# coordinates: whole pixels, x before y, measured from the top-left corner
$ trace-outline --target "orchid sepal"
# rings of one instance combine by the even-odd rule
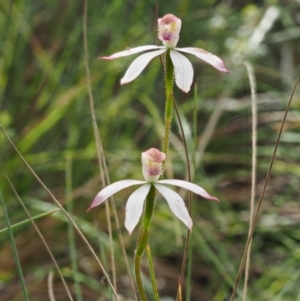
[[[132,81],[137,77],[140,75],[140,74],[145,68],[151,60],[167,51],[166,49],[160,49],[155,51],[149,52],[146,53],[141,55],[133,61],[127,70],[124,76],[120,81],[121,85],[124,84],[128,83]]]
[[[225,73],[229,73],[229,72],[225,66],[224,62],[217,56],[203,49],[199,48],[190,47],[186,47],[184,48],[175,48],[177,51],[186,53],[191,54],[199,58],[207,63],[211,65],[216,69],[220,71]]]
[[[128,180],[122,180],[109,185],[100,191],[96,196],[93,202],[89,208],[88,211],[93,208],[101,204],[110,197],[121,190],[129,187],[134,185],[138,185],[146,183],[145,181],[126,179]]]
[[[201,187],[193,183],[186,181],[175,179],[166,179],[164,180],[157,181],[157,183],[162,184],[164,184],[176,186],[186,189],[196,194],[197,194],[206,199],[215,201],[220,202],[219,199],[208,194],[206,190],[205,190]]]
[[[151,50],[165,48],[162,46],[150,45],[146,45],[144,46],[140,46],[124,50],[125,51],[118,52],[108,56],[99,57],[99,59],[106,60],[113,60],[122,57],[130,56],[131,55],[146,51]]]

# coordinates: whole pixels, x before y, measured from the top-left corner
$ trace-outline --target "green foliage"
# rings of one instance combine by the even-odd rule
[[[258,90],[258,172],[257,199],[260,193],[285,106],[300,68],[299,9],[296,0],[284,1],[183,1],[176,0],[159,2],[159,17],[170,12],[181,18],[183,23],[178,46],[201,47],[222,57],[231,75],[219,74],[215,69],[190,57],[195,71],[194,84],[198,92],[185,94],[175,88],[175,96],[183,122],[191,158],[196,144],[196,163],[194,181],[219,197],[221,205],[195,198],[193,202],[194,229],[192,236],[193,257],[191,287],[191,300],[225,300],[230,295],[248,232],[248,225],[251,172],[251,104],[249,83],[243,61],[250,61],[254,67]],[[87,92],[82,32],[82,1],[0,1],[0,123],[29,163],[62,204],[66,205],[66,162],[72,158],[73,214],[78,225],[100,253],[102,258],[109,257],[107,226],[104,206],[92,212],[85,213],[96,193],[101,189],[94,136]],[[161,148],[163,133],[164,91],[163,76],[158,58],[154,60],[134,82],[120,87],[119,81],[133,58],[125,58],[110,62],[97,60],[99,56],[106,55],[131,47],[155,43],[154,1],[90,0],[88,4],[88,44],[92,86],[95,100],[96,116],[111,182],[127,178],[142,179],[140,157],[141,152],[151,147]],[[299,119],[300,98],[298,87],[282,140],[252,246],[252,261],[250,271],[249,300],[299,300],[299,234],[296,228],[299,221]],[[150,240],[157,276],[162,284],[160,295],[175,298],[185,234],[185,229],[171,214],[160,197],[156,203],[150,232]],[[27,219],[5,178],[7,174],[34,217],[54,209],[51,199],[33,177],[0,132],[0,185],[6,204],[11,225]],[[38,237],[27,222],[13,230],[30,300],[48,300],[47,276],[53,265]],[[40,218],[37,222],[61,267],[63,273],[72,288],[73,281],[68,244],[68,229],[66,219],[59,213]],[[79,270],[76,279],[81,285],[83,301],[102,299],[109,295],[105,282],[99,282],[102,274],[85,246],[75,239]],[[0,300],[22,301],[9,239],[5,231],[0,233]],[[174,122],[170,143],[170,151],[166,169],[167,178],[184,178],[187,173],[180,130]],[[133,296],[125,276],[125,267],[117,236],[114,232],[119,294],[129,297]],[[136,240],[136,232],[129,237],[123,226],[125,201],[128,191],[116,195],[116,203],[126,246],[131,264]],[[265,18],[271,6],[275,17],[274,21],[258,43],[253,37],[263,20],[268,23],[272,18]],[[215,109],[222,107],[222,113],[206,142],[209,121]],[[54,282],[55,300],[67,300],[58,277]],[[0,210],[0,230],[5,228],[4,213]],[[197,113],[197,124],[193,124],[195,109]],[[205,151],[203,156],[197,157],[203,147]],[[235,300],[242,300],[240,292]],[[198,136],[194,137],[194,125]]]

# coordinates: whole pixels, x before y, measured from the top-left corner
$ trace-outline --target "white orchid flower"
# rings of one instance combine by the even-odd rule
[[[133,61],[127,70],[124,76],[121,80],[121,84],[125,84],[130,82],[140,75],[140,74],[152,59],[170,50],[170,56],[174,66],[175,80],[178,87],[183,91],[187,93],[189,91],[192,84],[194,73],[192,65],[188,59],[179,52],[191,54],[201,59],[215,68],[222,72],[229,73],[221,59],[213,54],[199,48],[188,47],[186,48],[176,48],[179,38],[179,34],[181,27],[181,20],[172,14],[168,14],[158,20],[158,37],[162,42],[164,46],[149,45],[137,47],[113,54],[113,55],[106,57],[100,57],[100,59],[107,60],[111,60],[150,50],[155,50],[141,55]]]
[[[145,181],[135,180],[129,180],[129,179],[116,182],[106,187],[98,193],[90,207],[89,210],[101,204],[110,197],[121,190],[134,185],[142,185],[138,189],[133,192],[128,199],[126,206],[126,211],[125,226],[130,235],[138,223],[142,214],[146,197],[147,196],[152,184],[166,200],[171,210],[175,215],[178,218],[191,230],[193,223],[183,200],[180,195],[166,186],[167,185],[172,185],[184,188],[193,192],[201,196],[206,199],[218,201],[218,199],[208,194],[202,187],[186,181],[173,179],[162,180],[158,180],[162,172],[163,166],[163,162],[165,159],[165,154],[154,148],[152,148],[142,154],[143,176],[144,174]]]

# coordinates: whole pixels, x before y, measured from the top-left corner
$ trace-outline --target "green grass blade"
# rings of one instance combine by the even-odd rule
[[[35,220],[43,217],[56,212],[60,210],[61,209],[56,209],[49,211],[35,216],[31,218],[33,219],[32,220]],[[29,219],[25,219],[27,220],[24,220],[18,223],[16,223],[12,225],[10,225],[11,230],[12,229],[16,228],[21,227],[21,226],[31,222],[32,221]],[[0,233],[4,232],[9,230],[9,229],[7,226],[6,228],[0,229]]]
[[[73,273],[74,287],[77,301],[82,301],[82,295],[81,288],[78,277],[78,260],[77,256],[75,238],[75,233],[74,228],[69,222],[68,225],[68,232],[69,250],[71,262]],[[72,160],[71,158],[67,158],[66,165],[66,189],[67,209],[69,213],[73,213],[72,185]]]
[[[29,301],[28,293],[27,292],[24,278],[21,266],[15,241],[12,229],[10,223],[8,214],[6,208],[4,200],[2,196],[2,194],[0,191],[0,199],[2,204],[5,221],[7,225],[9,235],[11,242],[13,253],[17,268],[17,270],[21,283],[23,293],[25,301]]]

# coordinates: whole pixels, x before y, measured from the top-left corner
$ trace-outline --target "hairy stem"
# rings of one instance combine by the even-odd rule
[[[173,86],[174,72],[174,68],[170,57],[170,53],[169,49],[166,53],[165,60],[165,83],[166,95],[165,116],[165,134],[163,144],[163,151],[166,155],[168,150],[170,132],[171,128],[173,113]]]
[[[143,226],[141,230],[138,242],[135,255],[135,266],[136,282],[139,293],[142,301],[147,301],[147,296],[144,289],[142,282],[141,273],[141,259],[146,247],[147,247],[147,253],[150,271],[152,282],[153,291],[155,300],[159,300],[157,286],[154,271],[150,248],[148,241],[149,232],[148,231],[155,203],[156,193],[154,186],[152,185],[150,190],[147,196],[145,209],[143,221]],[[168,50],[165,56],[165,85],[166,93],[165,116],[165,134],[163,144],[163,148],[162,150],[166,155],[168,150],[170,132],[171,128],[173,113],[173,91],[174,69],[170,56],[170,51]]]
[[[135,266],[136,284],[142,301],[148,301],[147,296],[144,289],[141,276],[141,260],[146,247],[147,245],[149,250],[147,253],[149,263],[149,267],[151,275],[154,275],[154,271],[150,249],[148,242],[149,234],[149,228],[152,216],[155,202],[156,193],[155,188],[152,184],[146,199],[144,215],[143,224],[139,237],[135,253],[135,257],[134,260]],[[157,296],[157,291],[156,281],[152,281],[153,291],[155,296]]]
[[[143,249],[144,250],[148,240],[148,231],[145,232],[143,228],[142,227],[141,231],[135,256],[134,261],[135,265],[135,269],[136,283],[140,297],[142,301],[147,301],[148,299],[143,286],[141,275],[141,261],[143,253]]]

